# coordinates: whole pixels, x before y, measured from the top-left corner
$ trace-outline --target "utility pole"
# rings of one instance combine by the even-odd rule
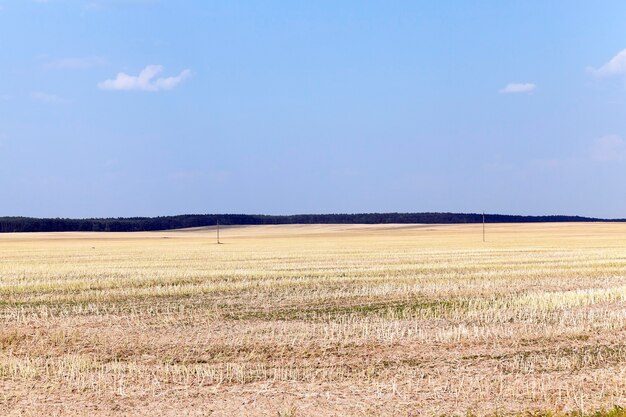
[[[483,235],[483,242],[485,242],[485,215],[484,211],[482,217],[483,223],[482,221],[483,225],[482,229]]]
[[[219,233],[220,229],[219,228],[219,219],[216,220],[217,230],[217,244],[218,244],[222,243],[220,242]]]

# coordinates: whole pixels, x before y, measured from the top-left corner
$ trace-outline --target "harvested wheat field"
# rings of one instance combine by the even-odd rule
[[[264,226],[223,228],[218,246],[213,228],[147,233],[61,233],[0,235],[0,416],[398,416],[593,412],[626,405],[626,223],[562,224],[504,224],[487,226],[487,242],[482,242],[481,225],[386,225]]]

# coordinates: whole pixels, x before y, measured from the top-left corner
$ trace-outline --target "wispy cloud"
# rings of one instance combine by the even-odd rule
[[[512,163],[505,160],[501,154],[495,154],[491,160],[483,165],[483,168],[490,171],[511,171],[515,169],[515,165]]]
[[[96,11],[104,9],[107,7],[124,6],[138,6],[151,5],[157,2],[154,0],[90,0],[83,3],[83,11]]]
[[[612,134],[598,138],[593,141],[591,149],[591,158],[595,161],[601,162],[612,161],[621,161],[626,160],[626,142],[618,135]]]
[[[107,90],[130,91],[128,90],[151,91],[171,90],[176,87],[191,75],[191,71],[188,69],[183,70],[179,75],[171,77],[161,78],[154,78],[163,71],[163,65],[147,65],[136,77],[122,72],[118,73],[115,79],[107,80],[99,83],[98,86],[100,89]]]
[[[610,60],[599,68],[589,67],[588,70],[591,74],[597,77],[608,77],[618,75],[622,75],[626,74],[626,49],[624,49],[621,51]]]
[[[499,92],[503,94],[520,93],[528,93],[533,91],[536,89],[536,85],[532,83],[509,83],[503,88]]]
[[[231,176],[231,172],[227,171],[219,170],[215,171],[193,170],[187,171],[178,171],[167,175],[167,179],[174,182],[188,182],[201,181],[205,182],[207,181],[215,183],[223,183],[228,181]]]
[[[102,57],[96,56],[92,56],[90,57],[69,57],[52,60],[45,63],[44,67],[48,69],[69,70],[83,70],[107,64],[108,63],[107,59]]]
[[[62,104],[70,102],[66,99],[56,95],[43,92],[37,91],[30,94],[31,99],[42,103],[55,104]]]

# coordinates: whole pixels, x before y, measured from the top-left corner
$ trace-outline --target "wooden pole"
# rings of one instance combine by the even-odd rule
[[[485,214],[483,211],[482,221],[483,219],[483,225],[482,229],[483,233],[483,242],[485,242]]]
[[[220,244],[220,240],[219,233],[220,229],[219,228],[219,219],[216,220],[217,226],[217,244]]]

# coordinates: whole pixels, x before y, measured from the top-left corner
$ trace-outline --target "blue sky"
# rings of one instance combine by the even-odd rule
[[[0,215],[69,217],[158,215],[219,212],[272,214],[395,211],[406,212],[439,211],[521,214],[572,214],[626,218],[626,1],[324,1],[0,0]]]

